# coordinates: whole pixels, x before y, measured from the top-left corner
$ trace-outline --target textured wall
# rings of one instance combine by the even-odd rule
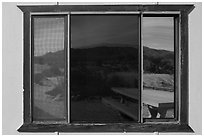
[[[3,134],[20,134],[15,130],[20,127],[22,123],[23,110],[22,109],[22,92],[23,88],[22,84],[23,80],[22,78],[23,74],[23,51],[22,46],[23,39],[22,35],[23,31],[22,26],[22,12],[15,6],[18,4],[37,4],[35,3],[2,3],[2,9],[3,13],[2,14],[2,39],[3,43],[2,52],[2,110],[2,128]],[[202,101],[202,94],[201,90],[202,82],[201,76],[202,72],[202,58],[202,52],[201,48],[202,44],[202,11],[202,7],[201,3],[195,3],[196,8],[192,12],[189,17],[190,38],[189,42],[190,50],[189,49],[190,55],[190,108],[190,125],[194,130],[196,134],[202,134],[202,111],[201,107]],[[57,3],[42,3],[45,4],[50,4],[52,5]],[[54,134],[53,132],[49,134]]]

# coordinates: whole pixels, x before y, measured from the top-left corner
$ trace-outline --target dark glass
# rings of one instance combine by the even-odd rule
[[[143,34],[143,46],[144,44],[143,51],[143,90],[142,94],[143,106],[143,118],[174,118],[174,72],[175,68],[174,61],[174,17],[143,17],[143,26],[142,30]]]
[[[46,120],[47,121],[66,120],[66,109],[65,105],[66,101],[65,94],[65,62],[64,39],[64,17],[54,17],[48,16],[50,17],[33,17],[33,48],[33,72],[32,74],[33,78],[33,94],[32,92],[33,100],[33,120],[36,121]]]
[[[139,33],[139,15],[123,15],[71,15],[71,50],[70,48],[71,55],[71,78],[70,76],[71,84],[70,90],[71,98],[71,122],[114,122],[138,122],[139,106],[139,93],[138,89],[139,85]]]

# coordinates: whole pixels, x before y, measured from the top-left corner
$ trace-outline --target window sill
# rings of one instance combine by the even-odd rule
[[[17,130],[20,132],[116,132],[120,133],[129,132],[191,132],[193,133],[194,132],[190,126],[186,124],[141,124],[137,123],[137,124],[104,124],[99,125],[91,124],[90,125],[86,124],[87,125],[81,124],[24,124]]]

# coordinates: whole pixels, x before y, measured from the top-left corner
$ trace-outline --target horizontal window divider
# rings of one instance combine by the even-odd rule
[[[175,121],[175,119],[172,119],[168,121],[167,119],[164,119],[164,121],[160,120],[156,121],[158,120],[152,119],[153,120],[149,119],[151,121],[145,121],[144,124],[154,124],[152,125],[157,124],[179,124],[180,122],[179,121]]]
[[[181,12],[179,11],[168,11],[154,12],[149,11],[151,12],[146,11],[148,12],[144,11],[116,11],[112,12],[108,11],[89,11],[91,12],[87,11],[75,11],[65,12],[61,12],[55,11],[57,12],[31,12],[30,15],[52,15],[61,14],[59,15],[68,14],[141,14],[139,13],[146,14],[168,14],[166,15],[173,14],[181,14]]]
[[[129,11],[117,11],[113,12],[105,11],[96,11],[86,12],[88,11],[80,12],[74,11],[70,13],[73,14],[140,14],[140,12],[138,11],[131,11],[133,12]]]
[[[65,15],[70,14],[70,12],[31,12],[30,15]]]
[[[148,124],[134,123],[128,124],[120,123],[118,124],[110,124],[98,125],[94,124],[90,125],[78,124],[80,125],[72,124],[24,124],[17,130],[20,132],[77,132],[75,133],[83,132],[81,133],[90,132],[96,133],[103,132],[116,132],[120,133],[137,132],[153,132],[151,133],[158,132],[192,132],[193,134],[193,130],[187,125],[189,124],[174,124],[170,123],[166,124],[162,123],[163,124]]]
[[[32,124],[68,124],[67,121],[33,121]]]
[[[171,14],[180,14],[182,12],[178,11],[167,11],[153,12],[149,11],[145,11],[141,13],[146,14],[168,14],[166,15]]]

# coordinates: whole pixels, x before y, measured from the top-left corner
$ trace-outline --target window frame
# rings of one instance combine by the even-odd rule
[[[29,6],[18,6],[23,13],[23,34],[24,40],[23,45],[24,45],[23,84],[23,115],[24,119],[23,124],[18,130],[20,132],[85,132],[156,132],[194,132],[189,125],[188,116],[189,99],[188,74],[189,70],[188,65],[188,15],[193,9],[195,5],[49,5]],[[31,40],[31,15],[36,13],[45,14],[43,13],[69,15],[71,11],[72,12],[101,12],[105,14],[111,12],[118,13],[127,12],[127,15],[138,11],[142,15],[146,14],[161,15],[172,15],[176,14],[178,16],[174,24],[178,24],[180,25],[175,25],[176,27],[174,34],[176,35],[175,45],[179,45],[175,50],[176,58],[175,62],[180,64],[175,66],[177,70],[174,76],[180,78],[176,82],[177,86],[174,87],[179,91],[177,97],[178,102],[175,108],[178,108],[179,112],[180,113],[176,114],[178,119],[174,122],[170,121],[165,121],[163,122],[159,121],[140,123],[107,123],[109,124],[101,123],[57,123],[59,122],[53,123],[46,122],[40,123],[33,123],[32,118],[31,85],[32,85],[31,72],[31,57],[32,53]],[[67,43],[69,46],[69,35],[66,35],[67,39]],[[140,55],[142,55],[142,47],[140,50]]]

